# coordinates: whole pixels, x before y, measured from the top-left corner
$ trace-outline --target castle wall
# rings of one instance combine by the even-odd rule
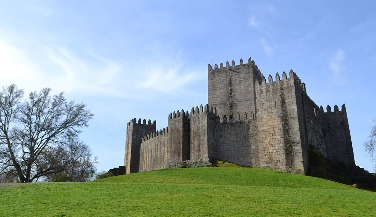
[[[140,172],[145,171],[162,169],[167,163],[167,158],[169,154],[168,147],[168,137],[169,139],[168,131],[168,127],[167,130],[165,129],[149,134],[143,138],[141,145],[140,156]]]
[[[173,162],[178,162],[182,161],[189,160],[190,156],[190,127],[189,114],[184,112],[184,110],[180,110],[182,111],[176,113],[174,112],[169,115],[168,124],[169,133],[168,134],[168,155],[166,159],[168,163]]]
[[[339,111],[338,106],[334,106],[334,112],[332,112],[330,106],[327,107],[327,112],[325,112],[321,106],[319,107],[312,101],[306,93],[304,84],[300,83],[300,79],[299,81],[300,85],[297,85],[296,92],[296,96],[298,107],[298,113],[302,144],[303,156],[305,164],[309,164],[311,159],[308,159],[308,149],[313,149],[320,152],[325,158],[340,161],[346,164],[353,165],[355,164],[350,133],[347,118],[346,109],[343,104],[343,111]]]
[[[231,65],[227,62],[225,67],[221,64],[212,66],[208,64],[209,94],[209,105],[193,108],[189,114],[183,110],[171,113],[168,118],[168,129],[155,132],[155,123],[132,120],[127,126],[127,135],[125,161],[127,173],[160,169],[167,165],[189,160],[196,163],[201,160],[214,159],[222,160],[245,166],[268,168],[295,173],[307,173],[310,162],[309,155],[310,148],[320,152],[324,158],[339,161],[349,165],[355,165],[346,109],[343,104],[341,112],[336,105],[332,113],[330,106],[325,113],[322,107],[318,107],[308,96],[305,89],[305,84],[301,82],[298,76],[291,70],[288,78],[286,73],[282,72],[282,79],[277,72],[274,82],[270,74],[267,81],[250,58],[245,65],[241,59],[238,66],[233,60]],[[187,165],[185,161],[182,165]]]
[[[326,146],[324,141],[322,124],[323,112],[322,107],[320,108],[310,99],[306,93],[300,92],[300,104],[301,108],[302,120],[303,127],[305,134],[303,139],[306,144],[306,148],[310,148],[312,147],[316,150],[323,154],[323,156],[327,156]]]
[[[352,145],[350,133],[345,105],[342,105],[342,111],[339,111],[338,106],[334,106],[334,110],[332,113],[330,106],[327,106],[327,112],[324,113],[323,120],[323,125],[324,137],[326,145],[329,160],[330,159],[340,161],[348,165],[354,165],[355,163]]]
[[[222,117],[220,122],[217,126],[216,132],[217,136],[217,147],[216,158],[220,160],[231,162],[239,165],[246,166],[252,166],[252,150],[251,135],[250,133],[253,120],[242,119],[239,115],[234,115],[236,116],[232,119],[227,118],[227,116]]]
[[[315,167],[315,159],[309,159],[309,151],[314,152],[318,151],[327,159],[327,147],[324,139],[323,126],[323,111],[322,107],[319,108],[309,97],[306,93],[305,89],[305,85],[298,82],[301,84],[296,86],[296,94],[298,109],[298,113],[300,130],[301,134],[300,135],[302,143],[301,145],[303,153],[303,159],[306,173],[309,172],[309,168]]]
[[[317,147],[316,150],[322,150],[325,155],[325,145],[322,144],[321,136],[319,134],[321,131],[321,118],[317,110],[317,105],[307,96],[306,92],[305,85],[291,69],[289,74],[292,82],[294,83],[293,87],[291,100],[295,101],[295,111],[296,115],[293,121],[294,121],[295,126],[299,132],[299,134],[294,134],[295,139],[301,141],[298,148],[300,152],[302,157],[300,160],[303,165],[304,169],[301,170],[305,173],[309,172],[308,171],[309,164],[308,151],[310,146]],[[298,164],[298,160],[294,162]],[[290,122],[293,120],[289,120]]]
[[[152,124],[150,120],[149,120],[147,124],[145,118],[141,124],[141,119],[139,119],[137,123],[135,118],[127,124],[126,145],[124,164],[126,167],[126,172],[127,174],[140,171],[139,170],[140,162],[140,150],[142,139],[144,136],[152,132],[155,132],[156,128],[156,122],[155,120]]]
[[[301,146],[300,129],[297,110],[296,91],[296,82],[294,73],[291,70],[289,79],[285,73],[282,74],[282,81],[277,72],[276,79],[274,82],[271,76],[268,77],[269,83],[262,82],[259,88],[256,87],[257,105],[257,126],[258,130],[257,137],[257,147],[254,148],[254,160],[253,165],[257,167],[265,167],[289,172],[300,173],[304,173],[305,169],[303,163],[303,151]]]
[[[240,60],[240,65],[236,65],[233,60],[231,67],[228,61],[225,66],[221,63],[219,68],[215,63],[214,69],[209,64],[208,69],[208,100],[210,105],[217,108],[217,112],[219,116],[249,113],[255,112],[256,107],[254,91],[255,85],[254,87],[255,80],[260,80],[262,76],[257,67],[250,58],[247,64],[243,64],[243,60]]]
[[[216,124],[219,120],[212,108],[207,105],[205,107],[201,106],[200,107],[192,108],[190,115],[190,160],[195,160],[208,158],[211,159],[215,158],[216,154],[216,139],[215,130]]]

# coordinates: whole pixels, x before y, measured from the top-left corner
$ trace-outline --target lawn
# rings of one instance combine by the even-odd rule
[[[87,183],[38,183],[6,187],[0,188],[0,216],[160,216],[318,216],[376,216],[376,193],[317,178],[262,169],[252,168],[211,168],[174,169],[161,170],[107,178]]]

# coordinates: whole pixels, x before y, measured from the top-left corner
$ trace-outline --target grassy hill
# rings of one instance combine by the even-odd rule
[[[0,188],[0,216],[299,216],[376,216],[376,193],[358,189],[326,180],[317,178],[262,169],[252,168],[215,168],[172,169],[147,172],[108,178],[88,183],[40,183],[11,186]]]

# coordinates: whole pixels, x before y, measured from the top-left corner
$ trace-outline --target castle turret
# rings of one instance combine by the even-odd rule
[[[190,136],[189,132],[190,130],[189,114],[184,112],[184,110],[174,112],[169,115],[168,123],[169,135],[169,144],[168,146],[169,154],[167,162],[177,162],[187,160],[189,159],[190,152],[189,148],[190,148],[189,144]]]
[[[148,134],[156,131],[156,121],[152,122],[149,120],[147,124],[145,118],[141,124],[141,119],[139,119],[136,123],[136,119],[132,119],[127,125],[126,146],[124,164],[126,167],[126,173],[128,174],[130,173],[139,172],[140,160],[140,148],[142,140],[143,137]]]
[[[219,122],[219,119],[215,113],[215,109],[208,105],[197,107],[191,109],[190,118],[190,160],[209,159],[214,159],[216,156],[216,138],[215,131],[216,123]]]
[[[355,163],[352,145],[349,126],[348,122],[346,108],[343,104],[341,112],[336,104],[334,107],[334,111],[331,111],[330,106],[327,106],[327,112],[324,113],[323,122],[324,139],[325,139],[327,153],[329,159],[339,161],[345,164],[350,165],[354,165]]]

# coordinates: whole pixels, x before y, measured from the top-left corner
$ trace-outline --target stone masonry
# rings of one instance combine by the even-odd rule
[[[161,169],[169,165],[185,161],[189,162],[222,160],[245,166],[275,169],[292,173],[306,174],[310,166],[309,151],[314,151],[330,161],[337,162],[346,165],[355,166],[354,156],[345,105],[341,105],[341,110],[335,105],[333,111],[328,105],[325,112],[322,106],[317,106],[306,93],[305,85],[291,69],[287,75],[284,71],[281,76],[277,73],[274,78],[269,74],[267,81],[254,62],[251,57],[246,64],[241,60],[238,66],[234,62],[212,66],[208,64],[208,105],[192,108],[189,112],[183,110],[171,113],[168,117],[168,127],[161,130],[156,131],[156,122],[132,119],[127,125],[127,130],[125,158],[126,174],[130,173]]]

